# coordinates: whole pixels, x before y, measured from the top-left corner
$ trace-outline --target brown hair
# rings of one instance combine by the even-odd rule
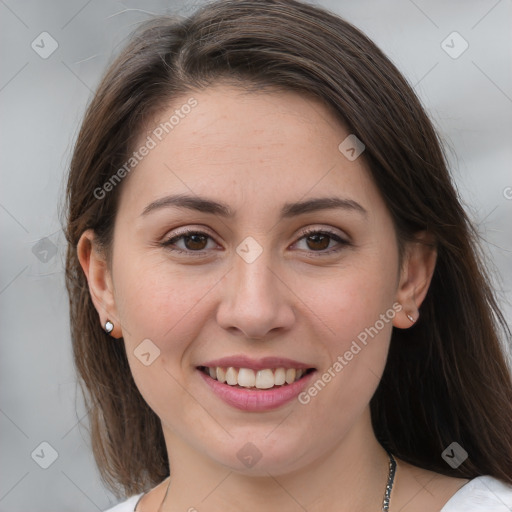
[[[512,483],[512,382],[498,334],[510,340],[510,333],[495,300],[479,255],[477,236],[460,203],[450,177],[440,141],[420,102],[398,70],[367,37],[346,21],[317,7],[291,0],[229,0],[210,3],[183,21],[161,16],[145,24],[107,71],[86,113],[73,153],[67,191],[67,281],[75,362],[90,412],[92,446],[103,480],[119,496],[119,487],[128,495],[152,488],[170,473],[160,420],[142,398],[131,376],[122,340],[117,344],[101,329],[77,255],[77,244],[83,231],[91,227],[103,248],[109,248],[121,184],[100,200],[94,193],[127,161],[146,118],[179,94],[200,89],[220,79],[234,80],[241,86],[270,87],[316,95],[367,146],[363,156],[393,218],[400,243],[427,229],[437,243],[438,259],[430,289],[420,309],[420,320],[412,329],[394,329],[385,372],[370,405],[374,430],[381,444],[404,461],[447,475],[468,478],[486,474]],[[468,452],[470,458],[453,470],[440,455],[454,440]]]

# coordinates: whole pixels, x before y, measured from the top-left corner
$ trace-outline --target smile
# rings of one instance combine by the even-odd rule
[[[208,367],[202,366],[198,368],[213,379],[221,383],[240,388],[257,389],[265,390],[288,385],[300,380],[303,376],[314,371],[313,367],[309,369],[283,368],[284,367],[255,370],[249,368],[221,367]]]
[[[285,368],[280,366],[264,368],[261,364],[257,370],[245,367],[221,366],[196,366],[196,371],[215,398],[220,400],[231,407],[248,412],[263,412],[278,408],[294,400],[309,384],[311,380],[317,372],[315,368]]]

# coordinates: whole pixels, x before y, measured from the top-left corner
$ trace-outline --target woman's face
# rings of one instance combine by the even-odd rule
[[[172,463],[173,453],[189,453],[240,471],[274,475],[297,469],[334,450],[343,438],[369,431],[369,404],[385,365],[393,322],[399,326],[405,314],[398,302],[405,302],[394,226],[383,201],[353,143],[349,138],[339,150],[339,145],[350,135],[321,103],[290,92],[247,92],[221,83],[177,99],[141,136],[139,145],[153,146],[124,181],[115,225],[110,283],[112,303],[109,313],[124,340],[133,377],[144,399],[161,419]],[[216,381],[204,373],[203,367],[217,367],[220,381],[226,375],[233,385]],[[294,384],[281,383],[301,376],[291,369],[313,369]],[[167,121],[177,115],[162,140],[160,123]],[[188,102],[193,108],[180,108]]]

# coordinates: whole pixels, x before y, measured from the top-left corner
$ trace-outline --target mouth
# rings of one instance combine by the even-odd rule
[[[195,367],[198,375],[211,393],[214,400],[219,399],[230,407],[248,412],[264,412],[277,409],[291,403],[309,384],[317,373],[316,368],[310,366],[306,363],[284,357],[272,356],[253,358],[243,354],[234,355],[202,362],[202,365]]]
[[[280,367],[255,370],[243,367],[199,366],[197,369],[212,379],[220,383],[234,388],[252,390],[266,390],[284,388],[304,379],[310,374],[315,371],[315,368],[288,368]]]

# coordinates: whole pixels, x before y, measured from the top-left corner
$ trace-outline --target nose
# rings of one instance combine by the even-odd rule
[[[277,334],[290,329],[295,321],[295,314],[293,306],[293,294],[277,271],[270,268],[270,262],[264,251],[255,262],[249,263],[235,255],[234,267],[225,278],[221,302],[217,311],[217,322],[224,329],[234,334],[241,335],[253,339],[261,339],[267,337],[270,333]]]

